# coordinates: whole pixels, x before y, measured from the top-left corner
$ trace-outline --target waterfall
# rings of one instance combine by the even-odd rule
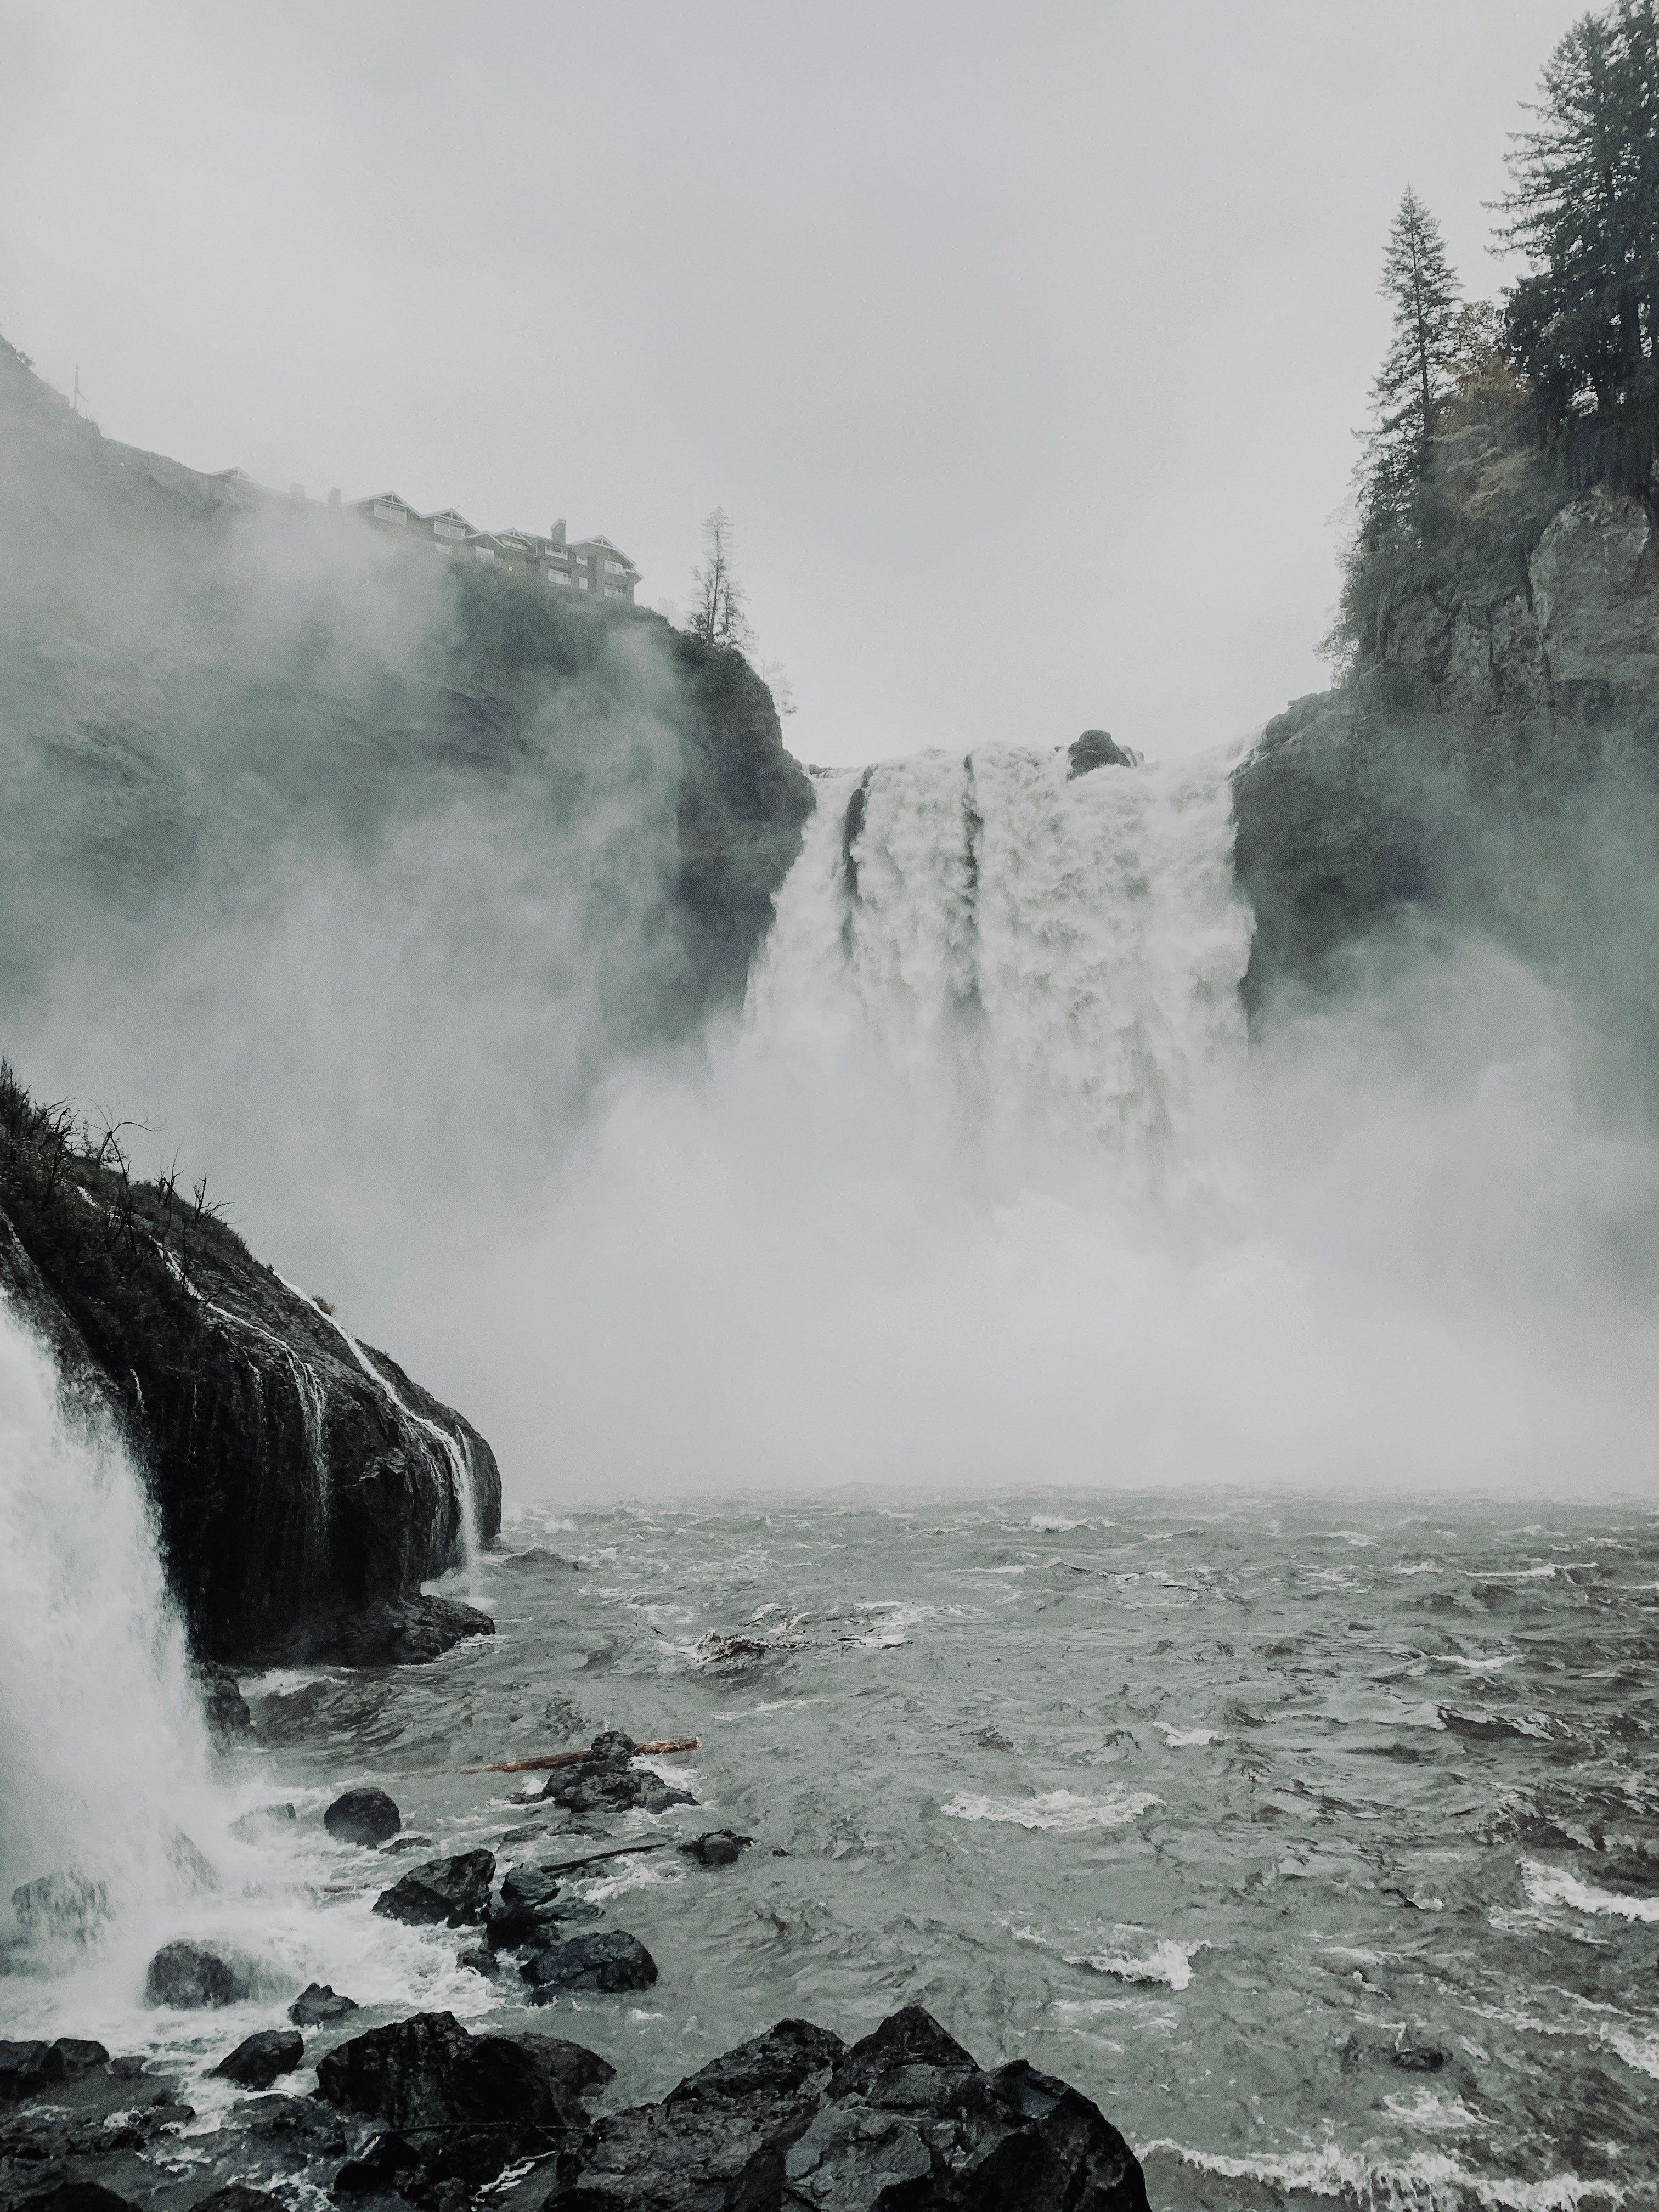
[[[1202,1126],[1244,1046],[1238,988],[1249,955],[1251,918],[1233,883],[1228,757],[1156,767],[1106,768],[1069,780],[1067,757],[994,745],[963,758],[936,752],[822,778],[802,853],[779,898],[776,923],[751,983],[745,1022],[754,1046],[878,1069],[930,1138],[1024,1164],[1043,1152],[1094,1157],[1127,1182],[1170,1195],[1196,1175]]]
[[[0,1899],[23,1884],[58,1877],[40,1911],[21,1912],[22,1933],[50,1948],[124,1923],[138,1939],[146,1921],[199,1881],[202,1863],[189,1832],[206,1815],[207,1742],[180,1623],[167,1594],[143,1486],[118,1438],[88,1416],[64,1412],[52,1358],[0,1294]]]

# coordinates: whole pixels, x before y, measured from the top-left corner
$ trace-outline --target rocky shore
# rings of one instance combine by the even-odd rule
[[[33,2212],[288,2212],[315,2202],[442,2212],[486,2204],[519,2212],[1140,2212],[1147,2202],[1139,2166],[1121,2135],[1085,2096],[1021,2061],[984,2068],[923,2008],[907,2006],[852,2045],[808,2020],[787,2019],[701,2068],[654,2101],[628,2101],[625,2071],[579,2042],[548,2033],[468,2028],[449,2011],[415,2012],[356,2032],[351,1996],[313,1983],[287,2005],[288,2026],[242,2036],[209,2069],[238,2093],[213,2133],[185,2135],[197,2118],[179,2072],[75,2039],[0,2044],[0,2202]],[[374,1911],[385,1918],[454,1931],[461,1963],[500,1983],[502,1999],[535,2006],[573,1991],[618,2001],[659,1981],[647,1948],[568,1887],[600,1863],[665,1849],[716,1876],[738,1865],[754,1839],[722,1830],[628,1842],[555,1858],[522,1853],[511,1857],[482,1848],[410,1865],[380,1893]],[[695,1806],[695,1798],[640,1762],[629,1738],[609,1730],[530,1793],[593,1833],[607,1815]],[[252,1994],[237,1960],[181,1936],[158,1949],[148,1970],[146,2002],[210,2014]],[[347,1790],[322,1816],[336,1840],[380,1851],[400,1839],[401,1814],[384,1790]],[[315,2089],[295,2094],[295,2081],[313,2070]]]

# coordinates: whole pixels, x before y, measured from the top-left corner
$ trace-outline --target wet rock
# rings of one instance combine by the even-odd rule
[[[302,2165],[343,2156],[348,2144],[344,2130],[335,2112],[313,2098],[284,2094],[273,2094],[255,2098],[240,2108],[235,2118],[242,2132],[290,2163]]]
[[[364,1668],[430,1663],[465,1640],[495,1634],[495,1620],[481,1610],[454,1600],[416,1593],[315,1618],[282,1655],[301,1663],[336,1663]]]
[[[325,1831],[337,1840],[376,1848],[399,1832],[402,1826],[400,1810],[387,1793],[379,1788],[370,1787],[346,1791],[329,1805],[323,1816]]]
[[[132,2200],[90,2179],[80,2178],[55,2180],[28,2195],[14,2199],[16,2212],[143,2212]]]
[[[546,2002],[567,1990],[588,1990],[613,1993],[647,1988],[659,1979],[657,1964],[641,1942],[624,1930],[608,1930],[570,1938],[537,1952],[526,1961],[521,1972],[534,1986],[532,2002]]]
[[[148,2005],[195,2008],[222,2006],[241,2002],[252,1993],[249,1984],[240,1971],[214,1952],[187,1940],[179,1940],[163,1946],[152,1958],[146,1976],[144,2001]]]
[[[212,2069],[215,2074],[250,2089],[266,2090],[277,2077],[299,2067],[303,2058],[303,2039],[294,2029],[258,2031],[246,2038]]]
[[[612,2069],[598,2055],[563,2039],[534,2035],[471,2034],[448,2013],[415,2015],[354,2039],[323,2057],[318,2067],[319,2097],[343,2111],[386,2123],[397,2141],[380,2140],[363,2162],[365,2175],[336,2182],[337,2191],[385,2186],[387,2171],[413,2171],[428,2185],[447,2177],[487,2181],[511,2161],[556,2148],[584,2124],[577,2099],[611,2078]]]
[[[547,1547],[533,1547],[521,1552],[504,1554],[495,1562],[499,1569],[513,1571],[530,1571],[540,1569],[580,1571],[580,1563],[571,1560]]]
[[[636,1747],[622,1731],[606,1731],[595,1739],[580,1764],[551,1775],[539,1796],[574,1814],[641,1809],[654,1814],[677,1804],[695,1804],[693,1795],[667,1784],[653,1773],[632,1767]]]
[[[1142,2171],[1125,2141],[1085,2097],[1021,2061],[986,2071],[921,2008],[908,2008],[850,2050],[808,2022],[787,2021],[684,2081],[661,2103],[607,2116],[561,2160],[550,2208],[568,2203],[572,2212],[1146,2212]]]
[[[770,1656],[770,1647],[763,1638],[737,1633],[711,1632],[702,1639],[697,1647],[699,1656],[712,1665]]]
[[[505,1874],[501,1887],[501,1901],[507,1908],[525,1908],[534,1911],[551,1903],[559,1894],[559,1879],[554,1871],[541,1866],[531,1865],[516,1868]]]
[[[585,2148],[562,2161],[550,2206],[572,2195],[585,2212],[719,2212],[730,2203],[748,2203],[736,2193],[739,2178],[769,2144],[792,2141],[815,2112],[846,2049],[838,2037],[805,2021],[787,2020],[725,2055],[682,2082],[659,2104],[635,2107],[599,2119]]]
[[[288,2008],[288,2017],[295,2027],[304,2028],[332,2023],[359,2008],[356,2002],[337,1993],[331,1985],[313,1984],[307,1987]]]
[[[1440,2071],[1446,2063],[1446,2054],[1438,2049],[1425,2045],[1409,2045],[1393,2051],[1389,2054],[1391,2063],[1400,2069],[1414,2073],[1431,2073]]]
[[[50,2081],[59,2077],[53,2069],[51,2046],[45,2040],[0,2041],[0,2102],[15,2103],[36,2094]]]
[[[233,2182],[198,2201],[191,2212],[289,2212],[286,2204],[275,2195],[242,2182]]]
[[[29,1939],[84,1940],[99,1928],[109,1914],[109,1898],[106,1886],[71,1870],[55,1872],[20,1886],[10,1893],[13,1909],[21,1931]]]
[[[377,1899],[374,1910],[377,1914],[413,1923],[459,1925],[486,1920],[495,1868],[494,1854],[483,1849],[418,1864]]]
[[[1086,730],[1067,749],[1068,781],[1104,765],[1132,767],[1137,765],[1135,755],[1121,746],[1105,730]]]
[[[255,1733],[252,1713],[240,1691],[237,1678],[227,1667],[206,1663],[198,1668],[198,1676],[204,1714],[211,1733],[222,1739],[246,1737]]]
[[[231,1823],[231,1832],[242,1840],[251,1842],[294,1824],[297,1819],[297,1808],[290,1801],[254,1808],[243,1814]]]
[[[106,2068],[111,2063],[107,2048],[94,2039],[59,2037],[51,2045],[58,2067],[57,2078],[64,2081],[76,2081]]]
[[[1012,1753],[1016,1747],[1006,1735],[994,1727],[988,1727],[976,1731],[971,1741],[979,1747],[1003,1753]]]
[[[724,1867],[734,1864],[744,1850],[751,1846],[754,1838],[728,1830],[708,1832],[678,1845],[679,1851],[705,1868]]]
[[[495,1951],[486,1944],[470,1946],[457,1954],[456,1963],[459,1967],[476,1972],[487,1978],[494,1978],[499,1971],[501,1963]]]

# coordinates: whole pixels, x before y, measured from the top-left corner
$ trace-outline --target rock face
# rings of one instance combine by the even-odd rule
[[[486,1615],[419,1595],[419,1584],[458,1561],[469,1519],[483,1541],[500,1527],[500,1479],[492,1452],[471,1425],[261,1266],[226,1224],[149,1185],[131,1185],[66,1144],[13,1080],[0,1076],[0,1286],[54,1351],[66,1402],[117,1421],[146,1474],[155,1498],[170,1579],[204,1657],[350,1658],[377,1664],[428,1657],[459,1637],[491,1631]],[[228,1728],[240,1721],[234,1683],[208,1686]]]
[[[483,1849],[418,1864],[377,1899],[374,1910],[377,1914],[416,1924],[445,1924],[453,1927],[486,1920],[495,1869],[494,1855]]]
[[[1246,995],[1254,1008],[1285,978],[1317,977],[1342,947],[1415,906],[1489,931],[1547,969],[1572,977],[1599,959],[1592,941],[1625,943],[1652,926],[1631,903],[1651,869],[1659,805],[1659,550],[1643,503],[1600,488],[1544,504],[1547,518],[1510,542],[1468,523],[1471,551],[1462,566],[1396,607],[1374,657],[1330,692],[1299,699],[1270,725],[1234,774],[1237,872],[1258,921]]]
[[[1104,730],[1091,730],[1085,732],[1067,748],[1069,781],[1103,766],[1132,767],[1137,764],[1133,755],[1119,744]]]
[[[560,2159],[558,2185],[548,2203],[570,2212],[1147,2212],[1143,2174],[1129,2147],[1087,2099],[1019,2061],[987,2072],[920,2007],[897,2013],[852,2049],[811,2023],[789,2020],[690,2077],[660,2103],[604,2117],[584,2143]]]
[[[329,1805],[324,1814],[324,1826],[330,1835],[338,1840],[371,1848],[380,1845],[399,1832],[402,1824],[398,1807],[386,1791],[370,1787],[345,1792]]]

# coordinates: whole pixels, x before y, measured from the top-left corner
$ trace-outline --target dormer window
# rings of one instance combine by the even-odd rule
[[[372,512],[374,520],[402,525],[407,521],[407,511],[400,507],[387,502],[377,501],[374,504]]]

